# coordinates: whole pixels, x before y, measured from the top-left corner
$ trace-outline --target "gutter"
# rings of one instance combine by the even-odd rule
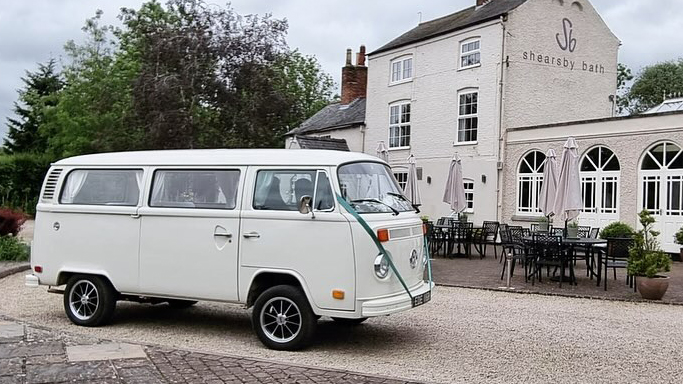
[[[499,138],[498,142],[497,165],[496,163],[497,171],[497,198],[496,221],[501,222],[502,215],[503,199],[502,187],[505,167],[503,163],[506,143],[506,134],[503,129],[503,114],[504,110],[503,106],[504,98],[504,80],[506,60],[506,51],[505,47],[506,39],[506,27],[507,15],[501,15],[499,22],[502,28],[501,60],[500,62],[498,110],[497,123],[498,121],[498,134]],[[499,168],[498,164],[501,164],[500,169]]]

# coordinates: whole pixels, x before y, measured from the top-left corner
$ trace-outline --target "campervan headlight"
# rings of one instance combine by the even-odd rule
[[[387,277],[389,272],[389,264],[387,259],[382,255],[378,255],[375,260],[374,263],[374,269],[375,273],[378,278],[383,279]]]

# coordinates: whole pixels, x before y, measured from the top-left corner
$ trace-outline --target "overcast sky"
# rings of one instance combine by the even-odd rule
[[[233,0],[231,5],[239,14],[270,13],[277,18],[286,18],[289,23],[288,43],[291,48],[298,48],[302,53],[316,56],[324,69],[339,82],[340,68],[344,62],[346,48],[353,48],[355,53],[360,44],[365,44],[370,52],[418,24],[421,15],[423,21],[442,16],[472,5],[476,0],[431,0],[404,2],[384,0],[278,0]],[[6,117],[11,115],[12,104],[17,98],[16,90],[22,86],[20,78],[26,70],[35,70],[38,62],[44,62],[53,57],[58,59],[62,56],[64,43],[71,39],[78,41],[84,37],[80,28],[88,17],[92,17],[97,9],[102,9],[104,22],[108,24],[117,23],[116,16],[120,7],[139,7],[143,0],[1,0],[0,5],[0,137],[4,137]],[[642,66],[661,61],[683,57],[683,0],[591,0],[608,25],[622,42],[619,59],[637,72]],[[224,4],[221,0],[208,3]]]

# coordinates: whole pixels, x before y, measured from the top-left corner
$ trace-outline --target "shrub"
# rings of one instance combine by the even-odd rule
[[[10,235],[15,236],[19,233],[21,227],[27,219],[26,215],[23,212],[6,208],[0,208],[0,236],[6,236]]]
[[[53,159],[45,155],[37,154],[24,154],[4,155],[0,154],[0,206],[3,206],[20,209],[29,214],[34,214],[43,180]]]
[[[10,236],[0,236],[0,261],[27,261],[29,258],[29,247],[25,244],[21,242],[18,238]]]
[[[682,227],[675,233],[674,237],[675,239],[675,243],[676,243],[683,246],[683,227]]]
[[[655,219],[647,210],[643,210],[639,215],[641,224],[643,229],[637,232],[634,237],[634,244],[629,250],[629,256],[627,269],[631,275],[640,276],[645,276],[649,278],[653,278],[660,272],[669,272],[671,267],[671,260],[667,254],[662,251],[656,238],[660,233],[652,229]]]
[[[635,233],[633,228],[627,224],[617,221],[610,224],[604,227],[600,233],[600,238],[604,239],[611,238],[628,238],[632,237]]]

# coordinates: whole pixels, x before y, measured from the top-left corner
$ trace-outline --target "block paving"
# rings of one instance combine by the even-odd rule
[[[356,383],[397,384],[410,382],[396,379],[369,376],[352,372],[291,365],[275,362],[231,356],[216,355],[154,346],[142,346],[147,357],[141,357],[70,362],[67,347],[87,345],[92,346],[102,345],[104,350],[111,349],[110,342],[102,340],[34,327],[0,317],[0,384],[88,383],[119,384],[205,383],[209,384],[228,383],[232,384],[255,383],[293,383],[308,384],[327,383],[331,384]],[[93,359],[98,359],[97,353],[93,353]]]

